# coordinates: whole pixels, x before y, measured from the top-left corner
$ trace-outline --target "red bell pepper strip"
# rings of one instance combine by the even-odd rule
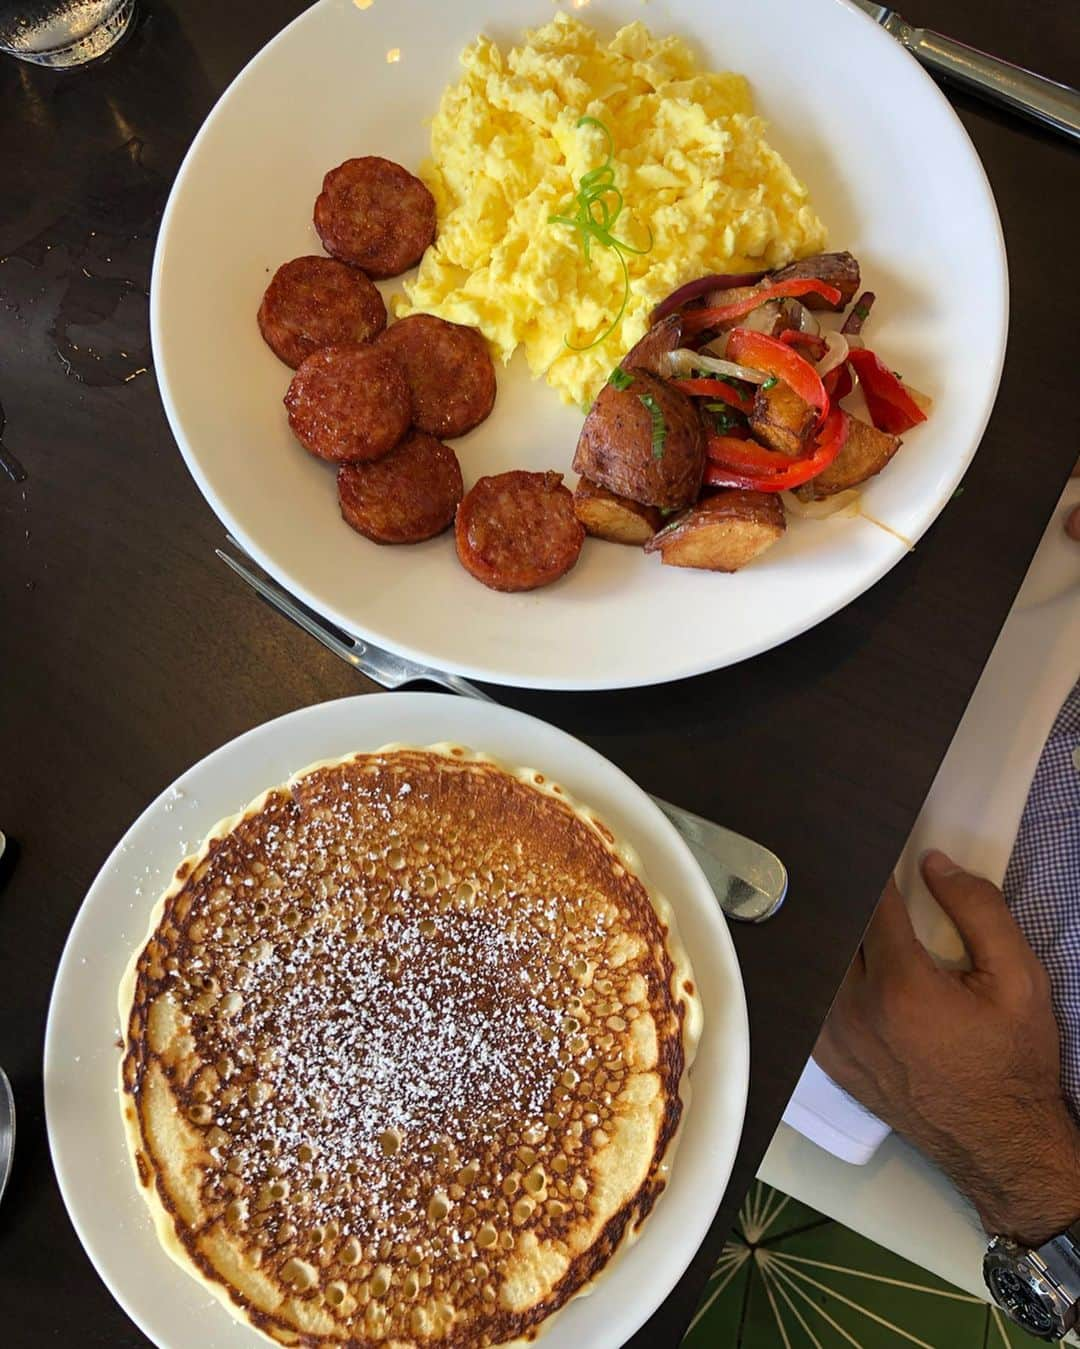
[[[831,304],[839,304],[842,294],[837,288],[815,278],[793,278],[757,288],[754,293],[727,305],[708,307],[687,312],[683,318],[684,333],[692,335],[710,327],[737,319],[770,300],[789,297],[796,297],[812,293],[820,295]]]
[[[818,409],[821,422],[829,413],[830,401],[820,377],[811,365],[788,345],[778,339],[744,328],[735,328],[730,333],[727,343],[727,359],[763,372],[785,382],[805,401]]]
[[[824,357],[828,349],[825,339],[815,334],[794,329],[786,329],[778,335],[778,339],[788,345],[805,348],[807,359],[816,363]]]
[[[897,377],[869,349],[852,347],[848,355],[848,360],[859,377],[874,426],[890,434],[902,434],[915,425],[926,420],[926,415],[906,391]]]
[[[850,369],[845,361],[828,372],[823,378],[823,384],[832,402],[838,402],[849,395],[854,387]]]
[[[704,378],[691,378],[671,381],[673,387],[688,395],[714,397],[747,414],[753,412],[753,400],[740,392],[727,383],[718,379]]]
[[[795,462],[790,455],[768,449],[752,439],[746,439],[711,433],[706,439],[706,455],[710,462],[740,473],[763,475],[784,472]]]
[[[779,471],[765,472],[725,466],[711,457],[705,468],[704,482],[709,485],[778,493],[799,486],[820,474],[836,459],[847,438],[850,418],[842,409],[836,408],[830,412],[816,438],[811,454],[793,460],[758,447],[762,454],[784,460],[786,466]],[[722,452],[734,459],[738,453],[744,463],[748,462],[746,443],[740,443],[738,451],[733,447],[723,447]],[[720,453],[721,447],[716,447],[713,452]]]

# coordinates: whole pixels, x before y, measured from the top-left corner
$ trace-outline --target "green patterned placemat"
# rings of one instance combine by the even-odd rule
[[[1012,1325],[992,1306],[957,1289],[889,1251],[758,1181],[754,1183],[742,1207],[736,1228],[721,1255],[683,1345],[683,1349],[904,1349],[1029,1349],[1039,1343]]]

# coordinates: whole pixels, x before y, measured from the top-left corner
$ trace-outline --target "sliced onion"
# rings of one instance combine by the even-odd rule
[[[785,509],[800,518],[819,520],[835,517],[850,518],[860,514],[859,504],[860,494],[858,489],[852,488],[818,501],[804,501],[792,492],[785,491],[781,494]]]
[[[862,493],[856,488],[850,488],[818,501],[804,501],[792,492],[785,491],[780,493],[785,509],[797,517],[816,520],[832,518],[861,518],[895,538],[909,551],[914,551],[914,542],[908,537],[876,517],[867,513],[862,507]]]
[[[774,331],[781,312],[779,303],[775,301],[769,301],[753,309],[739,320],[739,326],[771,336]]]
[[[754,285],[766,275],[765,270],[738,274],[713,274],[688,283],[678,288],[652,310],[649,324],[654,325],[668,314],[680,308],[684,305],[713,291]]]
[[[864,323],[875,302],[876,297],[874,293],[868,291],[862,293],[856,300],[841,329],[845,336],[851,337],[860,334]]]
[[[765,373],[710,355],[707,351],[697,352],[683,348],[665,354],[662,358],[665,374],[669,377],[687,378],[692,376],[694,370],[706,370],[713,374],[736,379],[755,384],[763,384],[768,377]]]
[[[820,323],[811,310],[797,299],[789,298],[786,302],[790,316],[797,324],[799,331],[817,336],[821,333]]]
[[[815,367],[818,374],[822,378],[832,370],[846,361],[849,353],[849,344],[845,336],[837,332],[827,332],[822,335],[829,349]]]
[[[738,303],[757,294],[761,287],[755,286],[740,286],[732,288],[722,289],[709,292],[705,297],[705,307],[710,308],[725,306]]]

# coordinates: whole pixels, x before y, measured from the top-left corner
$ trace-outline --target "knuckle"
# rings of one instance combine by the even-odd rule
[[[1035,1004],[1040,1005],[1049,1002],[1051,987],[1049,975],[1043,965],[1036,958],[1032,958],[1015,971],[1013,978],[1013,994],[1025,1005]]]

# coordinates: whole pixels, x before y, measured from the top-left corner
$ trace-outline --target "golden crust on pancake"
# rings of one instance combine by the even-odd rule
[[[125,1043],[121,1102],[133,1163],[164,1247],[237,1315],[280,1344],[393,1349],[505,1345],[531,1338],[552,1313],[589,1287],[637,1232],[664,1186],[687,1093],[685,1076],[700,1033],[701,1007],[666,901],[645,889],[635,855],[556,785],[456,747],[388,748],[311,767],[217,826],[163,895],[119,992]]]

